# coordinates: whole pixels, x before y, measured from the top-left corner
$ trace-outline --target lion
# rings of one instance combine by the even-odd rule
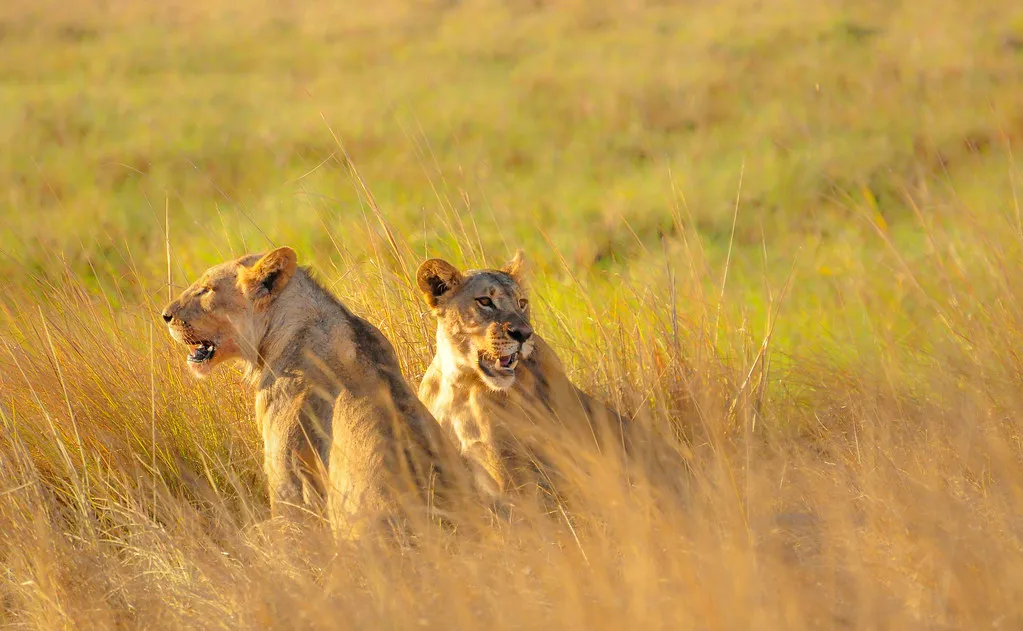
[[[264,440],[264,468],[270,492],[271,514],[319,512],[325,500],[328,519],[337,536],[354,540],[384,522],[394,527],[409,506],[431,506],[451,488],[451,458],[458,460],[453,446],[404,379],[392,345],[376,327],[350,311],[311,276],[308,270],[297,266],[297,255],[291,248],[282,247],[265,254],[249,255],[211,267],[161,313],[174,340],[189,347],[187,364],[196,377],[204,378],[220,364],[236,359],[246,367],[246,377],[256,391],[254,412]]]
[[[548,460],[550,439],[560,435],[580,441],[622,438],[623,417],[576,387],[569,379],[556,353],[531,327],[529,301],[523,282],[525,263],[521,249],[511,261],[499,270],[485,269],[462,272],[442,259],[429,259],[420,265],[416,282],[437,321],[436,353],[419,387],[419,397],[454,440],[470,468],[478,491],[496,507],[514,505],[517,498],[534,497],[543,506],[551,507],[554,468]]]

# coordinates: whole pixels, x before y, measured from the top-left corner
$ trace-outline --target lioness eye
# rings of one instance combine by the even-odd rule
[[[528,300],[524,299],[520,299],[519,302],[519,306],[520,310],[525,310],[528,304]]]
[[[198,291],[197,296],[201,296],[204,295],[210,291],[211,290],[207,287],[203,287]]]
[[[494,305],[492,301],[489,297],[480,297],[476,299],[476,300],[479,305],[486,308],[492,308]]]

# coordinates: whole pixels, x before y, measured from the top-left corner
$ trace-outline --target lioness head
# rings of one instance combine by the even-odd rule
[[[297,256],[291,248],[281,247],[264,255],[254,254],[214,266],[207,271],[163,310],[162,316],[175,340],[190,347],[187,362],[193,373],[200,378],[207,376],[219,364],[230,359],[240,358],[252,361],[255,355],[255,332],[259,325],[260,318],[288,283],[297,269]]]
[[[448,340],[453,359],[458,367],[475,371],[484,383],[494,390],[502,390],[513,386],[518,360],[530,357],[534,346],[533,332],[529,320],[529,303],[521,282],[524,266],[523,254],[519,250],[513,260],[499,270],[471,270],[463,273],[446,261],[435,259],[426,260],[417,271],[417,284],[439,322],[439,333]]]

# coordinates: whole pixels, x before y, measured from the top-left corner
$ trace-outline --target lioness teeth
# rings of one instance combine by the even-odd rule
[[[518,352],[515,352],[509,355],[500,357],[498,361],[499,366],[503,368],[509,368],[513,366],[517,360],[518,356]]]
[[[192,349],[188,356],[188,361],[192,363],[203,363],[211,358],[215,350],[215,345],[211,342],[203,342],[192,346]]]

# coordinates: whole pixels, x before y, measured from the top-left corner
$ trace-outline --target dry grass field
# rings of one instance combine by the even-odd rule
[[[1023,626],[1023,237],[1020,144],[1023,139],[1023,6],[1009,3],[754,0],[585,2],[572,0],[268,1],[7,0],[0,9],[0,626],[13,628],[378,629],[1016,629]],[[326,531],[270,520],[251,392],[232,367],[197,383],[158,318],[163,303],[213,262],[287,243],[347,305],[392,339],[408,380],[417,385],[433,350],[433,324],[412,278],[419,261],[437,255],[468,266],[497,265],[522,246],[531,262],[535,326],[559,352],[576,384],[634,417],[649,438],[625,464],[584,445],[566,472],[566,512],[425,532],[411,550],[334,544]]]

